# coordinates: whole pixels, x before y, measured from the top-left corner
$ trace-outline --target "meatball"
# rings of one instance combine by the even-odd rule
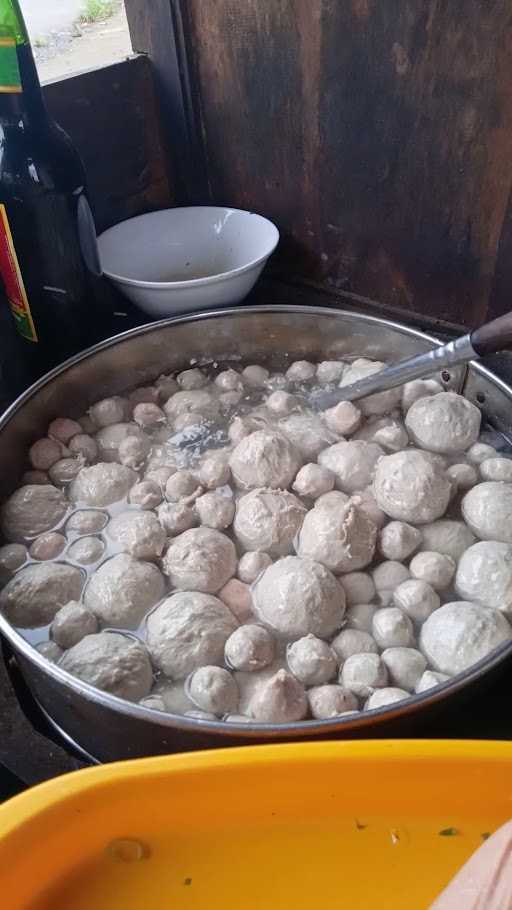
[[[92,463],[98,458],[98,447],[94,438],[88,434],[78,433],[69,443],[69,451],[74,455],[79,455],[88,463]]]
[[[272,564],[271,558],[266,553],[252,552],[248,552],[242,556],[239,562],[237,573],[239,579],[247,584],[252,584],[264,570]]]
[[[230,457],[224,450],[217,453],[212,453],[201,463],[198,473],[198,480],[203,487],[208,490],[212,490],[229,484],[231,479],[231,473],[228,462]]]
[[[105,527],[108,522],[108,514],[104,512],[91,509],[89,510],[78,510],[71,515],[66,526],[66,532],[72,531],[81,534],[89,534],[99,532]]]
[[[52,483],[59,486],[64,486],[72,482],[86,463],[84,457],[80,455],[79,456],[61,459],[52,466],[49,470],[49,478]]]
[[[330,360],[319,363],[316,369],[316,378],[321,384],[339,383],[340,380],[347,365],[342,361]]]
[[[21,544],[8,544],[0,547],[0,579],[10,578],[26,561],[28,557],[28,553],[26,547]]]
[[[212,594],[218,592],[236,572],[237,562],[235,547],[230,539],[220,532],[209,528],[200,527],[186,531],[173,541],[163,560],[164,573],[169,576],[171,584],[174,588]]]
[[[279,634],[287,638],[296,638],[311,633],[321,638],[328,638],[341,627],[345,608],[345,593],[333,575],[322,565],[309,559],[302,559],[290,556],[280,560],[265,570],[255,583],[253,590],[253,608],[259,619]]]
[[[126,411],[126,402],[120,397],[108,398],[96,403],[89,409],[88,414],[96,427],[102,428],[121,423],[124,419]]]
[[[397,452],[407,447],[409,443],[409,438],[404,426],[398,421],[391,421],[384,418],[369,426],[370,435],[368,441],[379,445],[387,452]],[[362,434],[358,434],[358,438],[364,439],[366,437]]]
[[[466,458],[473,464],[479,465],[487,459],[494,458],[497,454],[496,449],[493,447],[484,443],[477,442],[469,448],[465,454]]]
[[[205,665],[223,666],[224,660],[224,651],[227,640],[237,627],[236,619],[228,608],[218,598],[198,592],[186,592],[176,593],[168,598],[148,616],[146,625],[147,631],[147,645],[155,666],[171,679],[184,679],[191,673]]]
[[[147,402],[137,403],[134,408],[133,413],[133,418],[136,424],[141,427],[144,428],[154,427],[166,422],[166,417],[164,411],[155,403]]]
[[[163,577],[159,570],[152,564],[140,561],[125,553],[121,553],[103,563],[92,576],[85,590],[84,603],[98,618],[105,625],[122,628],[135,629],[149,610],[164,596],[165,586]]]
[[[346,602],[349,607],[358,604],[368,604],[374,599],[376,592],[375,585],[372,577],[368,573],[358,572],[346,573],[341,580],[346,596]]]
[[[297,722],[305,718],[308,711],[308,701],[303,685],[293,676],[284,670],[278,670],[276,674],[267,681],[260,684],[256,689],[249,703],[249,714],[258,723],[280,724]]]
[[[390,517],[397,520],[418,524],[428,523],[442,516],[446,509],[451,496],[451,483],[440,460],[428,453],[413,449],[406,450],[381,458],[376,467],[374,486],[376,499],[379,507]]]
[[[82,468],[75,480],[71,483],[69,494],[72,501],[79,502],[92,506],[108,506],[125,498],[131,488],[138,480],[137,474],[131,468],[115,463],[99,463],[92,466]]]
[[[386,414],[398,405],[400,401],[402,393],[401,387],[370,395],[357,403],[365,416]],[[350,385],[360,380],[376,373],[386,368],[387,364],[377,361],[373,361],[363,358],[359,358],[349,365],[345,371],[340,382],[340,387]]]
[[[103,555],[105,550],[105,545],[98,537],[82,537],[69,546],[67,557],[80,565],[89,566],[99,561]]]
[[[440,600],[439,596],[433,588],[427,582],[415,579],[409,579],[400,584],[395,590],[393,594],[393,603],[415,623],[420,624],[424,622],[440,605]]]
[[[373,620],[377,607],[371,604],[355,604],[347,609],[346,616],[346,625],[347,629],[354,629],[365,632],[371,632]]]
[[[458,601],[446,604],[434,612],[426,621],[422,627],[420,635],[420,647],[430,666],[435,670],[448,675],[454,675],[464,671],[512,638],[512,629],[502,613],[492,608],[485,608],[470,602]]]
[[[475,467],[469,464],[464,463],[449,465],[447,469],[447,474],[452,483],[454,493],[471,488],[478,482],[478,476]]]
[[[416,694],[420,694],[446,682],[451,678],[448,675],[440,673],[434,671],[426,670],[422,675],[415,688]]]
[[[381,656],[382,661],[387,669],[390,680],[393,685],[410,692],[414,691],[427,666],[426,658],[417,650],[413,648],[403,647],[392,647],[384,650]]]
[[[241,392],[244,390],[244,384],[239,373],[232,369],[228,369],[219,373],[213,382],[221,391],[226,392],[234,391]]]
[[[360,440],[339,442],[321,452],[318,458],[318,463],[333,472],[335,476],[336,487],[345,493],[350,494],[363,489],[372,482],[376,464],[384,453],[383,449],[378,445]]]
[[[23,474],[22,479],[22,485],[42,485],[49,484],[49,476],[46,472],[37,470],[29,470]]]
[[[155,386],[147,386],[143,387],[139,387],[130,392],[128,398],[129,404],[134,411],[136,406],[142,403],[147,403],[156,404],[158,401],[160,396],[159,389]]]
[[[425,525],[421,528],[422,540],[419,551],[434,551],[451,557],[456,563],[465,551],[476,542],[476,538],[464,522],[446,519],[442,519]]]
[[[121,444],[128,438],[141,436],[143,431],[134,423],[126,422],[116,424],[100,429],[96,435],[96,440],[98,447],[98,457],[103,462],[114,462],[119,461],[119,452]]]
[[[218,592],[219,599],[223,601],[229,608],[239,622],[246,622],[253,617],[251,588],[234,577]]]
[[[286,436],[304,459],[310,461],[317,458],[321,451],[336,441],[336,437],[326,426],[319,416],[312,414],[294,414],[278,422],[279,431]]]
[[[484,481],[506,482],[512,482],[512,458],[494,457],[484,460],[480,465],[480,472],[481,476]]]
[[[464,496],[461,506],[463,517],[470,529],[482,540],[494,540],[512,544],[512,483],[485,482],[475,486]]]
[[[112,519],[107,529],[108,536],[119,545],[123,551],[137,558],[145,560],[151,560],[161,556],[166,540],[166,535],[164,530],[154,514],[147,511],[125,511]]]
[[[387,671],[378,654],[368,653],[351,655],[344,663],[341,668],[339,681],[342,686],[357,697],[368,698],[376,689],[385,687],[388,682]]]
[[[392,687],[386,687],[380,689],[372,694],[368,699],[365,705],[365,710],[372,710],[379,709],[398,702],[410,697],[410,693],[404,690],[404,689]]]
[[[195,506],[200,522],[203,526],[222,531],[232,524],[235,514],[235,504],[232,497],[224,495],[219,492],[209,492],[197,498]]]
[[[258,431],[267,426],[266,421],[249,416],[243,417],[234,417],[230,424],[228,431],[228,435],[231,442],[236,446],[244,439],[256,431]]]
[[[369,653],[378,653],[378,648],[376,643],[372,636],[367,632],[354,629],[345,629],[334,638],[331,644],[332,648],[340,660],[341,663],[354,654]]]
[[[316,499],[320,496],[333,490],[335,482],[335,475],[329,470],[314,463],[309,463],[300,469],[293,484],[292,489],[300,496]]]
[[[65,537],[61,534],[57,532],[47,532],[36,539],[30,547],[30,556],[36,560],[50,560],[54,559],[61,554],[65,547],[67,542]]]
[[[62,669],[78,677],[87,683],[118,697],[133,701],[138,701],[150,694],[152,683],[152,669],[147,652],[142,643],[132,638],[116,632],[100,632],[96,634],[88,635],[64,654],[59,663]]]
[[[1,529],[7,541],[12,542],[22,543],[27,539],[34,538],[58,525],[64,517],[68,509],[68,504],[62,491],[51,485],[27,485],[20,488],[12,494],[2,507],[0,514]]]
[[[465,551],[459,562],[455,582],[455,591],[464,599],[488,607],[492,607],[512,617],[512,545],[495,541],[483,541],[475,544]]]
[[[373,570],[372,575],[377,595],[377,599],[381,606],[386,606],[392,601],[394,592],[398,586],[410,577],[410,572],[405,566],[398,562],[390,560],[383,562]]]
[[[200,710],[220,716],[237,711],[238,705],[238,687],[236,681],[228,671],[217,666],[203,666],[193,672],[187,682],[186,690],[189,697]]]
[[[13,625],[22,628],[31,628],[44,626],[50,623],[60,608],[71,600],[79,600],[84,582],[84,576],[80,570],[68,565],[57,563],[41,563],[26,566],[18,571],[0,593],[0,609]]]
[[[66,445],[68,444],[71,439],[77,435],[82,433],[82,427],[78,422],[67,418],[55,418],[50,424],[48,428],[48,436]]]
[[[178,374],[177,378],[177,382],[181,389],[187,391],[200,389],[208,385],[208,378],[197,368],[191,368],[193,369],[188,369]]]
[[[158,392],[159,401],[165,401],[171,397],[180,388],[176,380],[171,375],[162,375],[155,381],[155,386]]]
[[[237,503],[233,528],[236,539],[244,549],[254,551],[264,551],[274,556],[285,555],[291,552],[294,540],[302,525],[306,510],[300,501],[290,492],[265,489],[256,489],[241,497]]]
[[[198,516],[194,504],[189,504],[185,502],[177,503],[164,503],[158,507],[157,512],[159,522],[169,536],[173,537],[193,528],[198,524]]]
[[[277,390],[269,395],[265,403],[268,410],[274,415],[282,417],[290,414],[298,408],[298,399],[293,395],[282,390]]]
[[[306,514],[296,544],[298,556],[311,558],[321,563],[335,573],[348,572],[362,568],[371,562],[374,554],[377,535],[377,527],[361,510],[346,500],[344,494],[333,492],[323,496],[317,500],[313,509]]]
[[[294,479],[301,465],[301,459],[299,453],[288,439],[281,434],[258,430],[240,441],[231,455],[229,464],[236,484],[239,488],[248,490],[268,487],[274,489],[283,489],[288,487]]]
[[[422,551],[413,558],[410,564],[410,570],[412,577],[426,582],[432,586],[436,591],[442,591],[448,588],[454,576],[456,568],[456,562],[449,556],[435,552],[427,551]]]
[[[161,488],[156,482],[150,480],[146,480],[136,484],[131,489],[128,497],[130,504],[138,506],[143,509],[152,510],[156,508],[161,503],[163,498]]]
[[[265,368],[259,365],[249,365],[242,370],[242,375],[247,383],[252,386],[258,388],[264,387],[269,377],[269,371]]]
[[[371,486],[364,490],[356,492],[350,497],[349,504],[355,506],[361,512],[380,530],[386,524],[387,518],[385,514],[379,507],[377,503]]]
[[[414,636],[412,623],[408,616],[399,609],[394,607],[387,607],[379,610],[375,613],[372,624],[372,634],[378,646],[382,649],[401,647],[412,647],[414,644]]]
[[[62,446],[59,442],[47,438],[43,438],[34,443],[29,451],[29,460],[33,468],[37,470],[46,471],[62,457]]]
[[[395,561],[402,561],[406,559],[420,546],[422,539],[422,532],[408,523],[400,521],[392,521],[381,530],[379,537],[378,545],[381,552],[385,559]]]
[[[198,484],[196,477],[189,470],[185,470],[177,472],[170,476],[166,483],[165,492],[166,499],[171,502],[178,502],[181,500],[194,500],[202,493],[202,489]]]
[[[219,404],[209,391],[198,389],[190,391],[181,391],[176,393],[165,403],[164,408],[165,413],[168,419],[172,421],[184,414],[188,413],[200,416],[206,418],[213,418],[219,413]]]
[[[337,717],[347,712],[358,711],[358,703],[356,697],[349,691],[338,685],[320,685],[311,689],[308,693],[308,698],[310,710],[314,719],[325,720]]]
[[[50,634],[53,640],[64,650],[70,649],[85,637],[98,631],[98,621],[92,612],[76,601],[71,601],[60,609],[56,614],[50,627]]]
[[[406,427],[410,437],[420,447],[439,454],[464,452],[477,441],[480,432],[481,414],[478,408],[461,395],[453,392],[442,392],[435,395],[418,399],[409,409],[406,416]]]
[[[435,380],[423,380],[413,380],[407,383],[402,387],[402,409],[405,414],[409,409],[418,399],[434,395],[443,391],[441,384]]]
[[[335,433],[342,436],[349,436],[357,430],[361,424],[362,416],[361,411],[351,402],[346,401],[339,403],[333,407],[325,411],[323,415],[328,428]]]
[[[146,459],[151,449],[151,444],[148,438],[143,435],[137,436],[129,435],[120,442],[118,450],[118,459],[120,463],[139,471],[143,466]]]
[[[275,655],[275,645],[274,640],[268,630],[261,626],[249,624],[236,629],[226,642],[225,651],[226,664],[233,669],[249,672],[260,670],[268,666],[273,662]]]
[[[311,634],[309,634],[288,645],[286,655],[287,663],[290,670],[297,679],[306,686],[319,686],[330,681],[336,674],[338,663],[337,656],[334,650],[324,641]]]
[[[305,360],[296,361],[290,365],[286,372],[286,379],[291,382],[306,382],[313,379],[316,374],[316,368],[314,364]]]
[[[43,657],[52,662],[57,663],[62,656],[63,652],[61,648],[53,641],[44,641],[36,645],[36,649]]]

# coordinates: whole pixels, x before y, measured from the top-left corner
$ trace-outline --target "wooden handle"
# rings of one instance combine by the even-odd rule
[[[498,318],[475,329],[471,334],[471,343],[476,353],[480,356],[504,350],[512,346],[512,311]]]

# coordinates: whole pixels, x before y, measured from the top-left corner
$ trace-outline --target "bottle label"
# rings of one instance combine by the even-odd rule
[[[16,43],[14,39],[6,38],[0,38],[0,93],[22,93],[22,84],[19,66]]]
[[[0,274],[4,283],[6,295],[19,333],[25,338],[36,343],[38,339],[31,312],[10,228],[5,205],[0,204]]]

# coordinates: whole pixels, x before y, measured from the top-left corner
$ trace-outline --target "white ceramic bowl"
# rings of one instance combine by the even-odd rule
[[[279,232],[273,223],[260,215],[229,208],[202,206],[169,209],[136,217],[121,223],[104,232],[98,239],[99,253],[104,273],[126,297],[147,313],[159,317],[237,303],[244,299],[253,287],[269,257],[279,243]]]

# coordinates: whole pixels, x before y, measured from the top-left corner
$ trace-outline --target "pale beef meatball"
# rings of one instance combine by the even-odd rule
[[[105,548],[103,541],[96,537],[82,537],[70,545],[67,554],[68,558],[81,565],[88,566],[98,562],[104,554]]]
[[[396,588],[410,577],[410,572],[404,565],[396,561],[391,560],[380,563],[372,572],[372,576],[376,591],[376,599],[381,606],[386,606],[391,603]]]
[[[358,405],[364,415],[369,416],[386,414],[394,408],[400,403],[402,392],[401,388],[397,388],[369,396],[358,402]],[[372,361],[364,358],[360,358],[349,364],[342,377],[340,383],[340,387],[350,385],[360,380],[376,373],[386,368],[387,364],[377,361]]]
[[[217,593],[236,572],[237,562],[235,547],[230,539],[221,532],[208,528],[202,527],[186,531],[173,541],[163,560],[163,570],[170,580],[172,587],[182,590],[189,590],[212,594]]]
[[[63,551],[67,542],[65,536],[57,532],[48,532],[40,536],[34,541],[30,548],[30,555],[32,559],[39,560],[51,560],[57,558]]]
[[[372,604],[356,604],[348,608],[345,616],[347,629],[354,629],[365,632],[371,632],[373,620],[377,607]]]
[[[146,480],[136,484],[131,489],[128,497],[130,504],[139,506],[140,508],[150,510],[156,509],[163,499],[161,488],[156,482],[150,480]]]
[[[285,489],[290,486],[302,464],[300,454],[288,439],[281,434],[263,430],[259,430],[243,438],[238,444],[231,455],[229,464],[235,483],[239,488],[248,490],[268,487],[274,489]]]
[[[125,553],[121,553],[102,564],[91,577],[84,594],[84,603],[98,618],[103,625],[129,629],[136,629],[148,611],[165,595],[165,584],[161,572],[152,564],[140,561]]]
[[[94,438],[88,434],[79,433],[70,440],[69,445],[69,451],[74,455],[81,455],[86,463],[92,463],[98,458],[98,447]]]
[[[303,458],[308,461],[315,459],[328,446],[335,442],[336,437],[318,416],[313,414],[295,414],[279,421],[278,428],[281,433],[287,437]]]
[[[279,670],[287,670],[287,666],[282,658],[277,658],[271,665],[257,672],[235,671],[234,675],[237,681],[239,692],[239,713],[246,716],[249,716],[249,704],[257,689],[261,687],[262,683],[268,682]]]
[[[374,486],[375,494],[378,505],[390,518],[414,524],[424,524],[441,517],[444,513],[450,500],[451,490],[451,482],[440,460],[429,453],[413,449],[408,449],[381,458],[376,467]]]
[[[162,374],[156,381],[155,386],[158,392],[158,397],[160,401],[165,401],[172,395],[179,390],[179,386],[175,378],[169,375]]]
[[[223,601],[229,608],[239,622],[246,622],[253,618],[252,601],[252,596],[250,587],[237,579],[233,578],[218,592],[219,599]]]
[[[57,663],[62,656],[63,652],[61,648],[53,641],[44,641],[36,645],[36,649],[43,657],[52,662]]]
[[[267,681],[260,684],[256,689],[250,701],[248,710],[251,717],[258,723],[280,724],[297,722],[305,718],[308,712],[308,700],[303,686],[297,679],[285,670],[280,670]]]
[[[372,482],[376,464],[384,453],[383,449],[378,445],[357,440],[336,443],[320,453],[318,457],[318,463],[333,472],[337,489],[347,494],[355,493],[367,487]]]
[[[209,381],[207,377],[197,368],[192,368],[179,373],[177,377],[177,382],[181,389],[187,391],[201,389],[207,385]]]
[[[406,416],[406,427],[410,437],[417,445],[434,453],[447,454],[464,452],[477,441],[480,432],[481,416],[479,409],[463,396],[453,392],[442,392],[436,395],[418,399],[409,409]]]
[[[316,378],[321,384],[339,383],[339,382],[347,365],[344,361],[323,361],[319,363],[316,369]]]
[[[349,504],[355,506],[360,512],[364,513],[371,522],[380,530],[387,523],[387,516],[379,507],[376,501],[373,491],[373,487],[370,486],[364,490],[356,492],[350,497]]]
[[[494,457],[484,460],[480,465],[480,475],[484,481],[507,482],[512,482],[512,458]]]
[[[239,579],[243,582],[250,585],[255,581],[262,572],[272,564],[272,559],[267,553],[249,552],[243,555],[240,559],[237,572]]]
[[[128,396],[129,405],[134,410],[137,405],[141,403],[147,403],[156,404],[159,399],[159,389],[155,386],[145,386],[143,387],[139,387],[130,392]]]
[[[73,532],[86,535],[99,532],[107,525],[109,517],[107,513],[91,509],[85,510],[78,510],[71,515],[66,525],[66,533]]]
[[[189,413],[210,419],[215,417],[219,412],[219,403],[208,390],[194,390],[192,391],[180,391],[173,395],[164,405],[164,410],[168,419],[172,421],[181,415]]]
[[[378,444],[388,452],[394,452],[399,451],[404,448],[409,444],[409,437],[402,422],[390,416],[370,420],[355,435],[354,439]]]
[[[378,546],[385,559],[400,562],[408,558],[420,546],[422,539],[422,532],[413,526],[405,522],[399,521],[392,521],[381,530],[379,537]]]
[[[108,536],[119,545],[123,551],[137,558],[145,560],[151,560],[161,556],[166,540],[166,534],[156,517],[152,512],[143,511],[139,512],[133,511],[125,511],[112,519],[107,529]]]
[[[180,502],[178,503],[164,503],[159,506],[157,510],[158,519],[167,534],[172,537],[179,535],[188,530],[195,527],[199,521],[196,509],[194,503]]]
[[[311,634],[309,634],[288,645],[286,653],[287,664],[293,675],[306,686],[319,686],[330,681],[336,674],[338,666],[338,660],[335,651],[324,641]]]
[[[438,594],[427,582],[415,579],[410,579],[405,581],[396,588],[393,594],[393,603],[415,623],[420,624],[424,622],[440,605],[440,599]]]
[[[55,616],[50,627],[51,638],[64,650],[70,649],[85,637],[98,631],[98,621],[92,612],[76,601],[71,601],[60,609]]]
[[[291,488],[300,496],[316,499],[320,496],[333,490],[335,483],[335,476],[330,470],[314,463],[309,463],[300,469]]]
[[[50,623],[59,609],[71,600],[79,600],[84,582],[84,577],[80,569],[67,565],[58,563],[26,565],[10,580],[0,593],[0,610],[13,625],[22,628],[31,628],[44,626]]]
[[[345,591],[347,607],[359,604],[366,604],[371,603],[375,596],[376,592],[374,582],[370,574],[362,572],[354,572],[343,575],[341,582]]]
[[[118,459],[120,463],[136,470],[141,470],[146,459],[151,450],[151,444],[149,438],[142,434],[139,436],[130,435],[123,439],[119,445],[118,452]]]
[[[484,482],[473,487],[465,496],[462,501],[461,508],[464,520],[477,537],[483,540],[494,540],[512,544],[512,483]]]
[[[261,626],[253,624],[248,624],[236,629],[226,642],[225,651],[225,660],[227,665],[236,670],[251,672],[260,670],[272,664],[275,656],[275,642],[268,630]]]
[[[79,502],[87,505],[104,507],[124,499],[131,488],[138,480],[137,474],[131,469],[116,463],[99,463],[90,467],[84,467],[72,483],[69,489],[70,499],[74,502]]]
[[[78,422],[80,425],[82,433],[90,435],[96,432],[97,427],[92,420],[88,414],[86,414],[79,418]]]
[[[195,508],[197,512],[201,525],[214,529],[222,531],[229,527],[232,523],[235,515],[235,504],[232,497],[218,492],[208,492],[197,499],[195,503]]]
[[[348,712],[358,711],[358,703],[356,698],[352,693],[341,686],[332,684],[334,685],[321,685],[311,689],[308,693],[308,698],[311,714],[314,719],[325,720],[337,717]]]
[[[49,470],[49,478],[52,483],[59,486],[65,486],[73,481],[84,466],[86,462],[82,455],[74,457],[61,459],[52,466]]]
[[[253,605],[254,611],[260,620],[280,635],[289,639],[297,638],[311,633],[321,638],[329,638],[341,627],[345,608],[345,595],[343,589],[332,574],[322,565],[309,559],[302,559],[290,556],[282,559],[270,566],[258,579],[253,588]]]
[[[148,428],[157,426],[166,422],[166,416],[162,409],[155,403],[147,402],[140,402],[134,407],[133,414],[133,418],[136,424],[143,428]]]
[[[394,687],[385,687],[373,693],[368,699],[365,705],[365,710],[372,710],[379,709],[398,702],[410,697],[410,693],[402,689]]]
[[[472,464],[479,465],[489,458],[493,458],[497,456],[497,452],[494,447],[484,443],[477,442],[466,451],[465,456]]]
[[[405,384],[402,388],[402,409],[405,414],[409,409],[418,399],[434,395],[443,391],[442,385],[435,380],[423,380],[413,380]]]
[[[422,626],[420,637],[420,647],[430,666],[435,670],[448,675],[455,675],[464,671],[512,638],[512,629],[502,613],[492,608],[486,608],[470,602],[459,601],[446,604],[433,613]]]
[[[152,684],[152,669],[146,649],[141,642],[116,632],[100,632],[86,637],[64,654],[59,663],[61,668],[91,685],[118,697],[133,701],[137,701],[149,695]]]
[[[67,418],[55,418],[50,424],[48,428],[48,436],[55,439],[63,444],[67,445],[72,438],[82,432],[82,427],[78,422]]]
[[[221,716],[237,711],[239,698],[238,687],[235,679],[226,669],[216,666],[203,666],[193,672],[187,681],[186,690],[191,701],[202,711],[211,713],[215,716]]]
[[[168,598],[148,616],[146,624],[147,645],[154,665],[168,677],[175,680],[184,679],[191,673],[205,665],[223,666],[224,660],[224,651],[227,640],[237,627],[237,621],[231,612],[218,598],[198,592],[187,592],[176,593]]]
[[[449,587],[455,574],[456,564],[454,560],[449,556],[435,552],[427,551],[423,551],[415,556],[412,560],[409,566],[412,577],[426,582],[432,586],[436,591],[442,591]]]
[[[1,529],[7,541],[22,543],[27,539],[34,538],[58,525],[66,515],[69,505],[62,491],[51,485],[28,485],[20,488],[12,494],[2,507],[0,514]]]
[[[335,573],[349,572],[362,568],[370,563],[374,554],[377,535],[377,527],[362,511],[346,500],[345,495],[333,491],[317,500],[313,509],[306,514],[296,544],[296,549],[299,556],[313,559],[321,563]]]
[[[478,475],[474,466],[469,464],[459,463],[448,466],[447,470],[447,474],[452,483],[454,494],[472,487],[478,482]]]
[[[354,654],[346,660],[341,668],[339,681],[342,686],[359,698],[368,698],[376,689],[385,687],[388,682],[387,671],[378,654],[368,653]]]
[[[35,442],[29,450],[29,458],[31,466],[37,470],[46,471],[62,457],[62,446],[59,442],[47,438],[43,438]]]
[[[211,453],[204,459],[199,468],[198,473],[198,479],[203,488],[209,490],[213,490],[229,484],[231,480],[231,472],[229,466],[229,455],[226,451],[222,450],[217,453]]]
[[[302,525],[307,510],[294,495],[286,491],[277,491],[266,489],[258,489],[250,492],[240,498],[237,503],[233,528],[235,536],[242,548],[246,550],[267,552],[272,556],[286,555],[291,552],[294,540]]]
[[[455,591],[464,599],[485,606],[495,608],[512,618],[512,545],[495,541],[484,541],[475,544],[465,551],[458,564],[455,582]]]
[[[323,416],[328,428],[335,433],[341,436],[351,436],[359,427],[362,420],[362,414],[359,408],[351,402],[341,402],[324,412]]]
[[[232,444],[236,446],[244,439],[253,433],[267,427],[267,421],[247,415],[244,417],[234,417],[229,426],[228,431],[229,438]]]
[[[314,364],[305,360],[296,361],[290,365],[285,375],[287,380],[293,382],[306,382],[312,380],[315,376],[316,372],[316,368]]]
[[[422,541],[419,550],[434,551],[451,557],[456,563],[465,551],[476,542],[476,538],[464,522],[447,519],[443,519],[421,526]]]
[[[101,462],[115,462],[119,460],[119,451],[121,443],[130,437],[139,437],[142,432],[136,424],[131,422],[124,422],[105,427],[99,430],[96,435],[96,440],[98,448],[98,456]]]
[[[378,653],[378,647],[373,637],[367,632],[354,629],[345,629],[332,640],[331,646],[342,663],[354,654],[369,653]]]
[[[22,485],[42,485],[49,484],[49,476],[46,472],[37,470],[29,470],[23,474],[22,479]]]
[[[228,392],[233,391],[242,392],[244,389],[244,384],[239,373],[232,369],[227,369],[218,374],[213,383],[223,392]]]
[[[0,547],[0,578],[4,579],[9,578],[25,563],[28,557],[28,553],[26,547],[21,544],[8,544]]]
[[[181,500],[193,500],[202,494],[202,489],[193,473],[187,470],[183,470],[177,472],[170,476],[166,484],[165,491],[165,496],[168,501],[173,502],[177,502]]]
[[[442,684],[450,679],[450,676],[434,671],[426,670],[422,675],[415,688],[416,694],[420,694]]]
[[[269,371],[265,368],[259,365],[249,365],[242,370],[242,375],[247,384],[257,388],[263,388],[265,385],[269,377]]]
[[[401,647],[392,647],[384,650],[381,656],[382,661],[387,669],[390,680],[393,685],[412,693],[415,689],[427,666],[427,661],[421,652],[413,648]]]
[[[125,417],[126,411],[126,403],[121,397],[117,397],[108,398],[96,403],[89,409],[88,414],[95,426],[99,428],[107,427],[116,424],[122,423]]]
[[[412,647],[414,644],[414,635],[412,622],[408,616],[399,609],[394,607],[387,607],[379,610],[375,613],[372,624],[372,634],[379,648],[383,649],[399,647]]]

